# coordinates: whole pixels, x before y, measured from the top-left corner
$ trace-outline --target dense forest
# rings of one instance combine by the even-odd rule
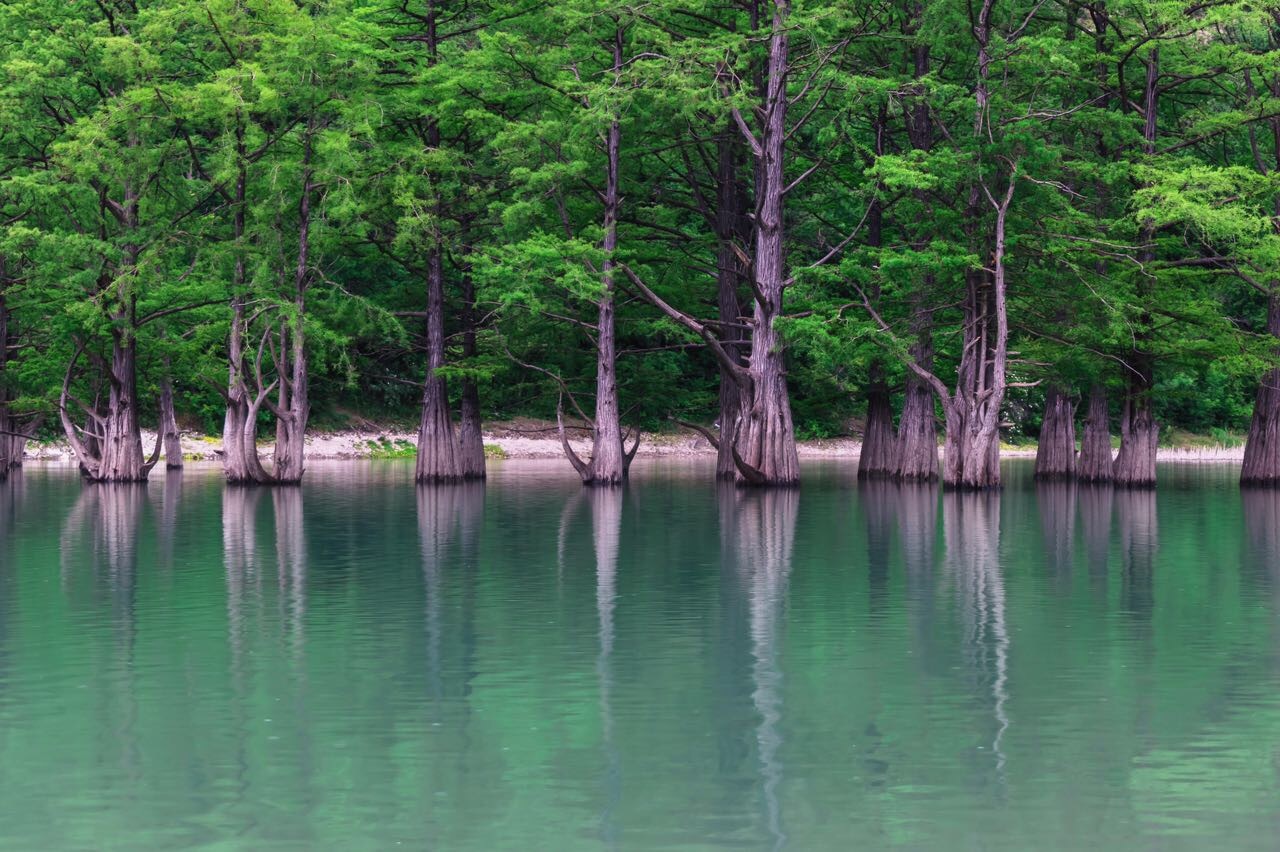
[[[482,418],[527,413],[591,432],[590,456],[564,451],[585,484],[623,482],[643,426],[697,429],[718,445],[717,475],[751,486],[798,482],[797,437],[832,435],[861,420],[860,476],[998,486],[1001,434],[1039,437],[1038,475],[1151,486],[1160,428],[1249,429],[1242,481],[1280,485],[1280,3],[1227,0],[887,0],[883,2],[503,0],[2,0],[0,17],[0,471],[20,460],[23,442],[40,431],[62,433],[91,481],[140,481],[176,441],[179,420],[221,431],[229,482],[298,483],[304,472],[304,436],[313,413],[351,409],[372,417],[420,413],[417,478],[436,482],[483,476]],[[144,447],[140,429],[159,425],[156,449]],[[258,456],[273,429],[275,452]]]

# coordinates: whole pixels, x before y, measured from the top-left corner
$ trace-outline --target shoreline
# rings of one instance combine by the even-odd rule
[[[417,433],[411,431],[389,428],[385,429],[356,429],[310,432],[305,439],[306,456],[316,460],[339,460],[413,458]],[[483,436],[487,457],[501,459],[563,459],[563,451],[554,426],[530,428],[527,424],[495,424]],[[715,457],[716,451],[704,436],[688,432],[642,433],[637,458],[684,458]],[[1239,462],[1243,460],[1244,447],[1158,447],[1157,462]],[[862,442],[852,437],[797,441],[797,451],[801,459],[839,459],[858,460]],[[217,461],[221,456],[222,443],[219,437],[184,430],[181,440],[184,459],[188,461]],[[74,462],[70,447],[63,440],[43,444],[31,443],[27,445],[24,460]],[[1001,458],[1035,458],[1035,448],[1001,446]],[[570,438],[569,444],[580,454],[589,454],[592,445],[588,438]],[[259,444],[263,459],[271,459],[274,441]],[[154,446],[155,432],[143,429],[144,448]]]

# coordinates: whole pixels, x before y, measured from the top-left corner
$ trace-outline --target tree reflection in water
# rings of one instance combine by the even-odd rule
[[[1076,512],[1076,484],[1071,481],[1052,480],[1048,481],[1038,481],[1035,486],[1036,499],[1044,545],[1045,563],[1053,588],[1061,594],[1069,594],[1072,574]]]
[[[774,849],[782,848],[786,842],[779,788],[783,778],[783,765],[779,755],[782,745],[783,675],[779,659],[782,625],[792,561],[800,491],[788,489],[742,490],[737,494],[733,525],[736,532],[737,564],[747,591],[752,649],[753,702],[760,720],[756,733],[766,825],[774,840]]]
[[[955,584],[964,632],[964,653],[968,670],[979,688],[989,690],[995,725],[992,747],[998,781],[1003,785],[1006,759],[1002,741],[1010,723],[1007,713],[1008,657],[1010,641],[1006,623],[1005,589],[999,558],[1000,520],[1000,491],[991,490],[974,492],[943,492],[944,537],[946,546],[945,565]]]

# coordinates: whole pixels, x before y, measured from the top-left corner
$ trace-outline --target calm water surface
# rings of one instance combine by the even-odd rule
[[[486,485],[416,490],[410,463],[313,464],[302,490],[227,489],[212,469],[132,487],[83,486],[70,470],[34,467],[0,485],[0,844],[6,848],[237,849],[788,849],[1277,848],[1280,830],[1280,494],[1239,493],[1233,467],[1162,467],[1159,492],[1129,493],[1031,484],[1028,466],[1013,465],[1003,495],[940,495],[935,489],[857,486],[851,465],[812,467],[798,493],[718,491],[702,463],[642,465],[625,491],[584,491],[564,463],[504,462]]]

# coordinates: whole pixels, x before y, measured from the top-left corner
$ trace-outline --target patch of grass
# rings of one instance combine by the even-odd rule
[[[416,453],[416,447],[409,441],[402,439],[394,440],[384,437],[376,440],[366,440],[364,444],[368,452],[368,457],[374,459],[396,459],[413,458]]]
[[[484,456],[488,459],[505,459],[509,457],[506,452],[501,446],[494,444],[483,444]]]
[[[1238,448],[1245,444],[1245,435],[1214,426],[1208,434],[1198,434],[1175,428],[1166,429],[1161,431],[1159,442],[1160,447],[1178,449],[1199,449]]]

